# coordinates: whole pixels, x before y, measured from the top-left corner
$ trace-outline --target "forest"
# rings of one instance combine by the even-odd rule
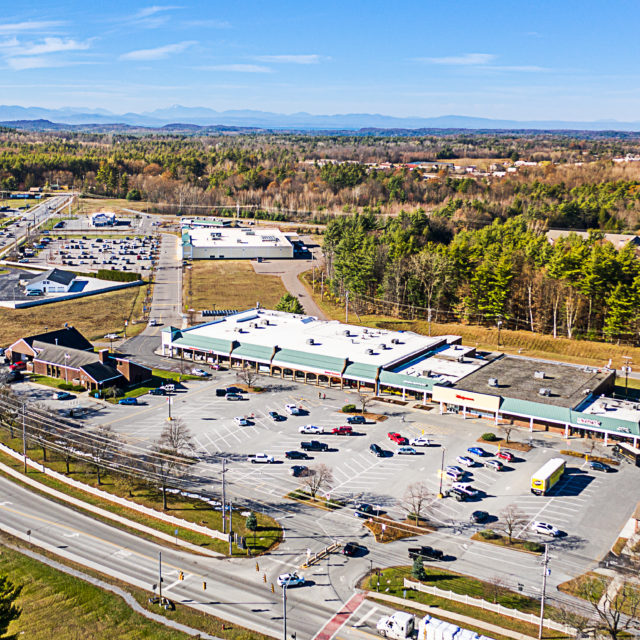
[[[585,237],[571,232],[551,244],[537,221],[521,214],[504,221],[496,220],[490,225],[449,235],[436,218],[417,211],[382,220],[370,214],[345,217],[329,222],[324,235],[323,248],[326,259],[329,291],[339,300],[344,300],[348,291],[351,307],[357,312],[390,314],[410,318],[423,317],[435,322],[464,322],[526,330],[577,339],[637,342],[640,317],[640,262],[634,244],[629,243],[619,250],[606,240],[602,231],[592,231]]]

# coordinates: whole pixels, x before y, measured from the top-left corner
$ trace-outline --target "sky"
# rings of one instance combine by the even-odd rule
[[[463,115],[520,120],[640,120],[639,0],[545,0],[512,2],[453,0],[392,2],[388,0],[260,1],[178,0],[156,4],[134,0],[70,1],[36,0],[26,3],[0,0],[0,104],[54,108],[67,107],[102,109],[116,113],[147,112],[177,104],[218,110],[245,109],[290,113],[304,111],[315,114],[374,113],[397,116]]]

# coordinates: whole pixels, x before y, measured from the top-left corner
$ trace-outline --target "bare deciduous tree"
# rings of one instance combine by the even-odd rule
[[[403,498],[403,506],[407,513],[408,517],[413,517],[417,526],[422,518],[423,520],[423,514],[426,510],[427,506],[431,503],[434,498],[434,494],[429,489],[425,482],[421,481],[412,484],[408,486]]]
[[[373,399],[373,395],[369,394],[359,391],[358,393],[361,409],[361,413],[364,415],[368,406]]]
[[[596,627],[609,635],[612,640],[617,640],[626,631],[637,626],[640,612],[640,593],[638,586],[625,580],[619,583],[610,583],[603,577],[584,577],[578,587],[578,595],[590,603],[597,617]]]
[[[510,436],[515,427],[513,424],[503,424],[498,427],[504,436],[505,444],[508,444],[510,441]]]
[[[192,433],[183,420],[179,417],[167,422],[160,435],[157,442],[157,448],[175,456],[180,456],[194,449]]]
[[[301,485],[311,496],[313,500],[321,489],[329,489],[333,483],[333,475],[332,470],[326,465],[320,464],[315,467],[309,469],[309,473],[302,478]]]
[[[511,504],[501,511],[499,524],[500,526],[507,536],[509,544],[512,544],[515,530],[520,527],[524,527],[528,521],[526,514],[519,509],[515,504]]]
[[[101,471],[102,467],[106,466],[106,461],[109,460],[118,449],[119,445],[119,439],[117,435],[110,426],[99,425],[88,437],[85,446],[96,469],[97,479],[98,486],[101,484]]]
[[[239,381],[243,383],[249,388],[253,388],[255,384],[259,377],[259,373],[254,368],[249,366],[245,366],[242,370],[237,373],[236,376]]]

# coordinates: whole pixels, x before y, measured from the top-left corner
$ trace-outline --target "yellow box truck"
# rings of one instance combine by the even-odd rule
[[[532,475],[531,480],[531,492],[536,495],[546,495],[562,476],[565,470],[566,464],[565,460],[561,458],[553,458],[545,463],[537,472]]]

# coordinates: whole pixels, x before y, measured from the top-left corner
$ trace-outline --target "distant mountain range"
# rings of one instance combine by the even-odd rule
[[[431,130],[435,129],[508,130],[532,130],[625,131],[640,131],[640,122],[623,122],[608,120],[587,122],[571,121],[527,121],[503,120],[453,115],[426,118],[418,117],[397,117],[378,114],[352,114],[316,115],[302,112],[290,114],[283,114],[251,110],[232,110],[219,112],[205,107],[186,107],[178,105],[146,112],[115,114],[103,109],[66,107],[57,109],[0,105],[0,124],[22,128],[59,129],[72,128],[64,125],[77,125],[73,128],[117,129],[136,128],[161,128],[171,125],[174,130],[186,130],[190,124],[195,132],[200,127],[254,129],[316,130],[320,131],[339,130]]]

